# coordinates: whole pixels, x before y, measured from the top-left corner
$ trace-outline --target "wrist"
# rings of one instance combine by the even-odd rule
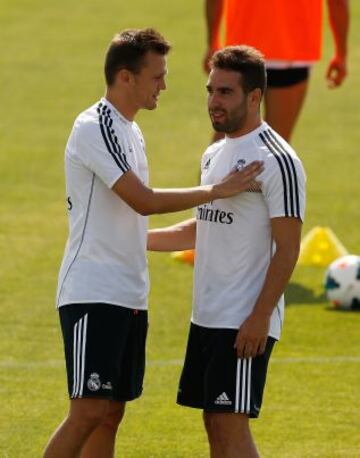
[[[252,313],[258,317],[261,318],[266,319],[270,319],[273,311],[273,309],[266,308],[261,306],[262,305],[255,305],[255,306]]]
[[[211,196],[211,200],[216,200],[222,198],[221,187],[219,184],[214,184],[210,186],[212,187],[211,188],[210,192]]]
[[[347,58],[347,51],[345,50],[337,50],[336,55],[335,53],[335,58],[338,60],[345,61]]]

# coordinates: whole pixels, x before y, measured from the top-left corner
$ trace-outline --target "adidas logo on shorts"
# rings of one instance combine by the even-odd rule
[[[231,405],[232,403],[232,402],[229,398],[225,392],[223,392],[218,396],[214,402],[215,404],[220,405]]]

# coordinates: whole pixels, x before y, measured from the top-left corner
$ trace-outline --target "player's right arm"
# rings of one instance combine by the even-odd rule
[[[151,251],[180,251],[192,249],[195,247],[196,230],[196,218],[192,218],[174,225],[163,228],[148,230],[147,249]]]
[[[203,62],[204,70],[209,73],[209,61],[212,56],[214,52],[219,46],[219,40],[220,28],[222,17],[223,10],[224,0],[205,0],[205,16],[206,20],[207,42],[207,47]]]
[[[179,211],[189,209],[204,203],[233,196],[246,190],[249,185],[263,169],[263,165],[261,161],[254,161],[240,171],[233,171],[223,179],[220,183],[189,188],[165,189],[150,188],[143,183],[132,170],[127,171],[116,181],[112,188],[115,193],[131,207],[137,212],[143,215],[159,214]]]

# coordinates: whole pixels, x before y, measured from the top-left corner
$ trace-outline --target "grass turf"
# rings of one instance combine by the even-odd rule
[[[209,140],[209,124],[206,112],[205,78],[200,63],[205,41],[202,2],[170,2],[133,0],[130,5],[124,2],[92,0],[85,2],[25,0],[3,0],[0,13],[0,35],[3,44],[0,59],[3,115],[0,120],[0,301],[0,389],[2,404],[0,415],[0,458],[31,458],[39,456],[50,434],[66,413],[67,403],[61,341],[56,313],[53,307],[57,273],[66,237],[63,161],[64,144],[76,114],[99,98],[103,91],[102,66],[104,52],[113,32],[126,27],[156,26],[175,44],[169,59],[168,91],[162,94],[160,108],[154,112],[143,112],[139,118],[147,143],[152,183],[158,186],[185,186],[197,183],[199,159]],[[324,269],[299,267],[294,274],[288,293],[288,303],[283,338],[274,351],[261,418],[251,423],[262,457],[291,458],[317,457],[326,458],[355,457],[360,455],[358,436],[360,404],[358,382],[360,376],[359,313],[335,313],[325,301],[321,285]],[[149,258],[152,283],[148,361],[144,397],[129,405],[119,436],[116,454],[123,457],[206,457],[208,453],[200,412],[176,406],[174,402],[185,344],[190,312],[192,271],[188,266],[176,263],[166,255],[152,253]],[[352,2],[349,78],[343,88],[329,92],[323,81],[326,61],[330,56],[331,38],[327,29],[323,61],[314,68],[307,101],[292,142],[304,161],[308,176],[308,204],[304,233],[315,225],[331,226],[350,252],[360,254],[359,205],[359,115],[360,53],[359,43],[360,5]],[[150,218],[153,226],[170,224],[190,214],[186,213]]]

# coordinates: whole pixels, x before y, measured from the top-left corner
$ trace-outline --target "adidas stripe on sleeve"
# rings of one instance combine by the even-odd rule
[[[77,127],[76,138],[76,149],[77,153],[86,166],[92,170],[110,189],[118,179],[131,168],[129,163],[125,154],[125,148],[122,140],[115,131],[111,110],[104,104],[100,102],[97,107],[97,117],[96,122],[90,122],[79,120]]]
[[[303,167],[299,159],[293,152],[289,146],[284,142],[280,138],[272,129],[267,129],[259,134],[261,141],[267,148],[269,153],[265,168],[264,176],[262,185],[263,193],[269,209],[269,214],[270,218],[279,217],[291,217],[300,218],[303,222],[305,211],[305,187],[306,179]]]

